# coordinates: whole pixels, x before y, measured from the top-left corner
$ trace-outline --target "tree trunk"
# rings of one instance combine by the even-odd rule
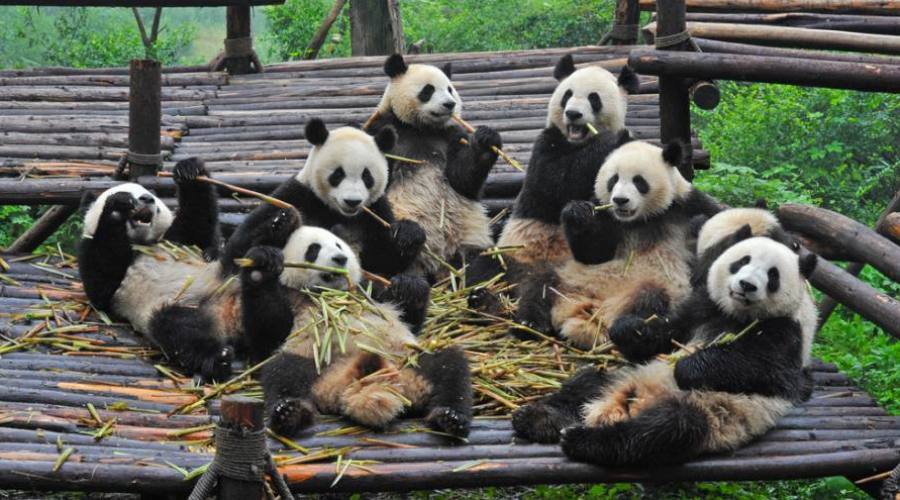
[[[404,52],[404,40],[399,8],[396,0],[351,0],[350,5],[351,38],[352,56],[385,55]]]

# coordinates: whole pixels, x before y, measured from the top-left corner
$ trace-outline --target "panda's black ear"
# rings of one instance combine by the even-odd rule
[[[576,70],[573,59],[572,54],[567,54],[560,58],[555,67],[553,75],[556,80],[560,81],[572,74]]]
[[[679,167],[684,162],[685,148],[681,141],[676,140],[665,145],[662,154],[663,160],[672,167]]]
[[[636,94],[640,88],[640,81],[638,76],[630,66],[627,65],[622,67],[617,80],[619,87],[629,94]]]
[[[452,62],[447,62],[447,63],[440,67],[441,71],[446,75],[448,79],[452,79]]]
[[[805,278],[809,278],[815,269],[817,264],[818,258],[816,254],[810,252],[803,255],[799,257],[799,269],[801,273]]]
[[[744,224],[734,233],[733,238],[733,243],[735,243],[751,238],[753,235],[751,226],[748,224]]]
[[[314,118],[307,122],[305,129],[305,137],[310,143],[316,146],[321,146],[327,140],[329,133],[323,120],[318,118]]]
[[[395,129],[391,126],[386,126],[379,130],[374,137],[376,144],[381,152],[385,153],[393,149],[396,142],[397,136]]]
[[[634,139],[628,129],[622,129],[619,133],[617,137],[615,147],[617,148],[625,144],[633,141]]]
[[[766,209],[768,209],[768,203],[766,199],[764,198],[760,198],[756,200],[755,205],[754,203],[755,208]]]
[[[384,70],[387,76],[391,78],[403,74],[407,71],[408,67],[401,54],[393,54],[387,58],[384,64]]]

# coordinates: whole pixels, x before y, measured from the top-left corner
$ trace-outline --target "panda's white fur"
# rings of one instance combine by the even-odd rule
[[[627,93],[619,86],[616,76],[599,66],[587,66],[577,70],[559,83],[551,97],[548,108],[547,127],[555,126],[572,142],[584,140],[589,136],[585,124],[589,123],[599,130],[606,129],[617,132],[625,128],[625,119],[627,111]],[[596,112],[589,99],[590,94],[597,94],[603,107]],[[580,117],[572,119],[565,112],[580,113]],[[562,103],[568,92],[571,92],[563,107]]]
[[[434,66],[422,64],[409,64],[404,74],[391,78],[377,108],[377,112],[384,113],[393,112],[401,121],[417,126],[433,127],[442,125],[448,122],[453,114],[460,114],[462,110],[462,101],[447,75],[440,69]],[[423,103],[418,99],[419,92],[427,85],[433,85],[434,93],[428,101]]]
[[[126,228],[129,240],[135,243],[148,245],[156,243],[160,240],[171,225],[174,218],[172,212],[152,193],[139,184],[133,183],[123,183],[107,190],[100,194],[85,213],[83,233],[83,238],[92,238],[96,230],[107,199],[113,194],[123,192],[130,193],[135,201],[140,200],[142,196],[146,199],[152,198],[155,203],[155,210],[148,222],[128,221]]]
[[[754,236],[769,234],[774,229],[780,227],[780,223],[774,215],[767,210],[759,208],[731,208],[718,213],[705,222],[701,228],[697,238],[697,253],[701,254],[715,244],[730,236],[744,225],[749,225]]]
[[[388,181],[388,164],[383,154],[379,149],[373,137],[358,129],[351,127],[341,127],[329,132],[325,143],[312,148],[302,170],[296,176],[296,180],[312,189],[315,194],[331,208],[348,217],[357,215],[366,207],[384,195]],[[343,177],[337,186],[331,186],[329,179],[339,167],[343,171]],[[346,202],[353,199],[359,204],[353,205]],[[368,176],[371,187],[365,183]]]
[[[287,262],[308,262],[320,266],[341,268],[347,271],[350,283],[359,283],[362,278],[362,271],[356,255],[348,244],[326,229],[312,226],[304,226],[294,231],[289,238],[283,250]],[[286,286],[297,289],[321,287],[340,289],[346,289],[348,285],[348,279],[342,275],[304,268],[292,268],[288,267],[281,272],[280,282]],[[315,244],[315,257],[312,261],[308,260],[308,251]]]

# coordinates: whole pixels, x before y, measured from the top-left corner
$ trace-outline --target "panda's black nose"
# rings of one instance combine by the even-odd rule
[[[579,111],[575,110],[566,110],[565,113],[566,117],[573,121],[582,118],[583,114]]]
[[[154,204],[155,201],[153,196],[152,196],[148,194],[143,194],[137,199],[144,204]]]
[[[629,198],[621,197],[614,197],[612,200],[615,204],[620,206],[623,205],[627,204],[629,202]]]
[[[739,280],[739,284],[741,288],[744,292],[754,292],[758,290],[757,286],[744,280]]]
[[[354,208],[360,205],[362,201],[361,199],[344,199],[344,203],[348,205],[349,207]]]
[[[445,101],[443,104],[443,105],[446,109],[451,111],[455,108],[456,104],[456,102],[454,101]]]
[[[348,260],[346,256],[342,254],[335,256],[332,257],[332,261],[336,264],[340,266],[342,266],[346,264],[347,260]]]

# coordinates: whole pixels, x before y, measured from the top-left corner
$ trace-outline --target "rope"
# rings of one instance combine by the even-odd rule
[[[614,24],[609,33],[610,38],[617,40],[636,40],[638,37],[639,24]]]
[[[159,165],[162,161],[162,155],[157,153],[158,154],[150,154],[136,153],[132,151],[128,151],[127,156],[129,162],[134,164],[155,166]]]
[[[227,38],[224,40],[225,52],[225,58],[245,57],[249,57],[254,55],[252,44],[252,37],[244,37],[242,38],[237,38],[231,39]]]
[[[283,476],[279,474],[267,447],[265,430],[249,431],[242,429],[235,430],[218,426],[215,433],[216,455],[209,467],[196,484],[188,500],[204,500],[214,495],[219,477],[252,482],[263,482],[266,472],[270,476],[277,492],[282,500],[293,498]]]
[[[893,470],[889,476],[884,482],[880,494],[881,500],[895,500],[900,497],[900,463]]]
[[[689,32],[686,30],[675,34],[663,36],[657,36],[655,39],[655,48],[665,48],[677,45],[689,40],[691,37]]]

